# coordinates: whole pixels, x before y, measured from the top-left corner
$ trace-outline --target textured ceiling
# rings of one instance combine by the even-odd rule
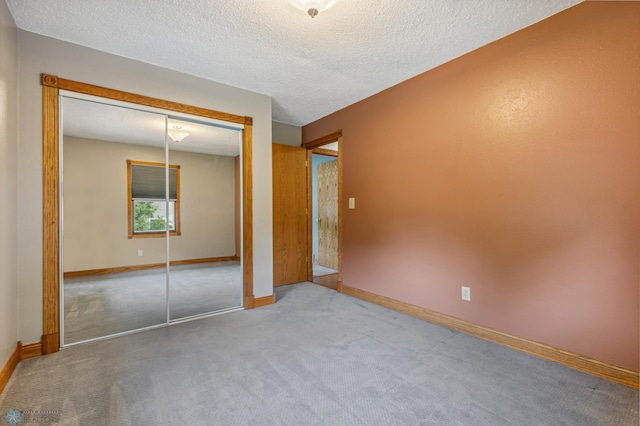
[[[25,30],[272,96],[274,120],[295,125],[304,125],[552,15],[582,0],[339,0],[334,7],[312,19],[290,5],[287,0],[57,0],[6,0],[18,27]]]

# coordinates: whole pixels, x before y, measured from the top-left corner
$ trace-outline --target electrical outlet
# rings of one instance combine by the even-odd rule
[[[466,287],[462,286],[462,300],[466,301],[470,301],[471,300],[471,296],[470,287]]]
[[[138,250],[138,256],[143,256],[143,250]]]

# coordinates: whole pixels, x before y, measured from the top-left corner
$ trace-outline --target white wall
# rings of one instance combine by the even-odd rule
[[[18,339],[17,290],[17,254],[18,249],[17,236],[17,206],[18,122],[18,33],[5,1],[0,0],[0,370],[4,366],[15,348]]]
[[[164,162],[165,153],[163,148],[111,142],[65,136],[63,142],[64,171],[63,176],[64,210],[64,272],[159,263],[166,262],[166,238],[128,238],[127,160],[158,162]],[[181,235],[171,237],[171,260],[183,260],[235,256],[235,157],[202,154],[182,151],[171,151],[169,162],[180,166],[180,213]],[[142,250],[143,256],[138,256],[138,250]]]
[[[20,212],[18,230],[20,241],[18,256],[19,320],[19,338],[26,343],[39,341],[42,334],[42,256],[43,244],[42,221],[42,103],[40,74],[44,72],[64,78],[236,114],[253,117],[253,215],[254,251],[254,295],[259,298],[273,293],[271,154],[272,123],[270,97],[95,50],[26,32],[20,30],[20,96],[19,155],[21,160],[18,173],[19,183],[18,208]]]
[[[272,139],[273,143],[295,146],[301,146],[302,136],[302,131],[301,127],[283,123],[274,121],[272,124]]]

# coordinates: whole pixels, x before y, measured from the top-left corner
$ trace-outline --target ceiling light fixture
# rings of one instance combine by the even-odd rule
[[[301,10],[305,12],[312,18],[316,17],[319,13],[328,9],[333,6],[336,2],[336,0],[288,0],[292,5]]]
[[[168,134],[174,142],[178,143],[180,142],[185,138],[190,135],[190,133],[182,130],[182,126],[174,125],[168,130]]]

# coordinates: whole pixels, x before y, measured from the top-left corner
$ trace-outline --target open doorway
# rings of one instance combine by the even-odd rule
[[[309,252],[308,279],[315,283],[340,291],[342,280],[342,174],[341,148],[342,140],[341,131],[326,137],[306,143],[308,171],[308,209],[311,213],[308,226],[309,232]]]
[[[342,133],[339,131],[330,135],[305,143],[301,147],[272,143],[273,195],[273,233],[274,287],[302,282],[311,281],[341,291],[342,281]],[[332,183],[325,184],[324,191],[314,191],[313,187],[317,186],[318,164],[325,164],[326,170],[321,171]],[[312,214],[314,210],[314,199],[317,204],[317,214]],[[321,204],[329,209],[324,212],[319,208]],[[332,263],[321,256],[325,255],[332,258]],[[323,157],[327,161],[317,161]]]
[[[311,225],[312,229],[312,269],[314,281],[331,279],[330,275],[336,275],[335,280],[337,282],[338,264],[338,225],[337,221],[338,211],[337,207],[338,195],[338,180],[337,153],[336,149],[335,154],[327,155],[312,152],[311,170],[312,178],[312,191],[311,195],[312,213]]]

